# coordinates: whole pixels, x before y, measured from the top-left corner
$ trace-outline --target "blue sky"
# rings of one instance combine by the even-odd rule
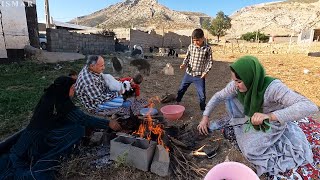
[[[222,10],[225,14],[230,15],[235,11],[243,7],[250,5],[267,2],[273,2],[276,0],[221,0],[220,2],[216,0],[158,0],[160,4],[164,5],[174,10],[183,11],[187,11],[202,12],[214,17],[218,11]],[[121,1],[122,0],[49,0],[50,10],[50,15],[56,20],[65,22],[70,20],[78,16],[88,15],[89,14]],[[44,9],[44,0],[37,0],[37,9],[39,22],[45,22]]]

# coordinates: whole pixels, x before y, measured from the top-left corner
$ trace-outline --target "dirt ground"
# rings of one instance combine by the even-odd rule
[[[320,57],[309,57],[303,54],[252,54],[258,57],[264,66],[268,75],[278,78],[284,82],[287,86],[309,98],[319,106],[320,104],[320,96],[319,92],[320,86]],[[156,57],[148,60],[151,65],[151,72],[150,76],[145,77],[144,81],[141,85],[141,96],[147,98],[164,95],[166,93],[171,93],[176,94],[182,78],[184,74],[184,70],[180,70],[179,67],[183,59],[181,58]],[[230,80],[230,75],[229,64],[239,57],[246,54],[236,53],[225,54],[218,51],[214,53],[214,61],[213,66],[206,80],[206,90],[207,102],[211,98],[214,93],[222,89]],[[220,144],[218,153],[213,159],[199,158],[191,158],[198,165],[209,170],[215,165],[226,160],[241,162],[250,166],[250,165],[236,148],[229,142],[223,139],[216,141],[222,137],[221,132],[215,132],[213,136],[208,137],[201,141],[197,142],[198,147],[205,144],[209,144],[213,145]],[[174,179],[173,177],[161,178],[149,172],[147,173],[127,167],[111,168],[100,170],[92,170],[90,177],[97,179]],[[186,109],[182,118],[175,122],[170,122],[170,124],[175,124],[179,125],[184,123],[196,126],[200,121],[202,117],[202,113],[199,107],[199,102],[194,85],[190,86],[181,103]],[[166,63],[171,63],[174,68],[175,75],[169,76],[162,74],[161,71],[165,66]],[[225,112],[223,104],[212,113],[211,119],[220,118]],[[135,69],[125,64],[125,72],[124,76],[134,73]],[[74,178],[87,179],[89,174],[83,175],[75,174]],[[166,104],[157,103],[155,108],[159,109]],[[310,72],[304,73],[306,69]],[[96,176],[92,177],[93,173]]]

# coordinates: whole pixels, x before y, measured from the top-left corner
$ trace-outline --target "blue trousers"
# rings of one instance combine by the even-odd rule
[[[235,103],[235,98],[228,98],[225,102],[226,108],[228,114],[229,115],[217,120],[210,121],[209,126],[209,130],[211,131],[223,128],[224,126],[228,124],[231,118],[235,118],[244,117],[244,115],[239,109]]]
[[[185,73],[184,77],[183,78],[178,91],[176,100],[177,102],[181,102],[182,99],[189,86],[193,83],[195,85],[198,95],[200,103],[200,109],[203,110],[204,110],[206,105],[206,101],[205,82],[205,78],[201,78],[201,76],[197,76],[195,77]]]
[[[10,152],[6,154],[0,155],[0,180],[4,179],[35,180],[33,179],[42,180],[55,180],[55,172],[58,170],[60,162],[60,157],[70,154],[73,149],[74,144],[77,144],[84,135],[84,127],[78,124],[70,123],[61,128],[52,130],[44,134],[39,133],[35,131],[24,130],[14,146],[12,147]],[[24,154],[23,158],[17,155],[20,154],[21,149],[25,149],[28,148]],[[48,151],[42,153],[43,147],[47,147]]]

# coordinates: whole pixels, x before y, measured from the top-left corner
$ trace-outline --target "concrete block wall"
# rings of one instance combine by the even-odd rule
[[[118,29],[113,29],[114,34],[115,33],[117,38],[120,39],[129,39],[130,37],[130,29],[128,28],[116,28]]]
[[[179,35],[173,32],[169,32],[164,34],[164,40],[163,47],[172,47],[177,48],[188,47],[188,46],[191,42],[191,40],[189,36],[187,36]]]
[[[173,32],[169,32],[165,33],[164,34],[163,36],[152,31],[150,33],[137,30],[132,30],[131,28],[130,33],[130,46],[132,46],[136,44],[142,46],[142,47],[148,49],[146,48],[154,46],[163,47],[171,47],[176,48],[187,47],[190,43],[190,37],[188,36],[180,35]]]
[[[142,48],[146,49],[150,47],[156,46],[161,47],[162,43],[163,36],[162,38],[162,36],[158,34],[145,32],[143,31],[130,29],[130,46],[132,47],[137,44],[138,46],[139,44]]]
[[[47,29],[47,45],[48,51],[59,52],[78,52],[84,54],[104,54],[112,52],[114,52],[115,48],[114,36],[106,36],[94,34],[81,34],[74,32],[70,32],[64,29]]]
[[[144,31],[126,28],[119,28],[112,30],[115,32],[116,36],[122,44],[128,45],[132,48],[135,45],[139,45],[148,52],[149,47],[157,46],[158,47],[171,47],[176,48],[187,47],[190,43],[190,37],[191,33],[190,32],[188,36],[179,34],[169,31],[165,32],[155,31]]]

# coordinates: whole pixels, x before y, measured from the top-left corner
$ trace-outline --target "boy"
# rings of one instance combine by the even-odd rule
[[[121,82],[128,81],[130,82],[131,87],[134,91],[135,97],[139,97],[140,95],[140,85],[143,80],[143,78],[141,74],[139,74],[135,75],[132,79],[132,77],[121,78],[120,80]]]
[[[183,96],[192,82],[194,84],[197,90],[198,95],[200,102],[200,107],[201,111],[205,110],[206,102],[205,79],[212,66],[212,52],[211,47],[204,43],[204,34],[202,29],[195,29],[192,33],[192,39],[193,43],[189,45],[187,52],[186,57],[180,66],[180,70],[186,68],[186,72],[183,78],[180,86],[178,91],[176,100],[178,105],[180,103]]]

